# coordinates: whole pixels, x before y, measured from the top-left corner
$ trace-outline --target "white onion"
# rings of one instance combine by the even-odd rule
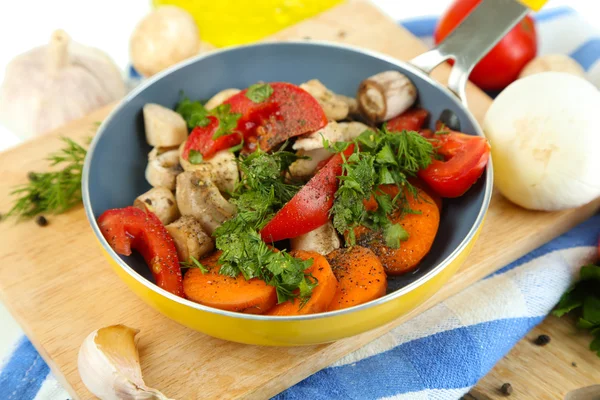
[[[525,208],[539,210],[558,210],[576,207],[587,203],[600,196],[600,93],[591,83],[580,77],[560,72],[544,72],[517,80],[505,89],[495,100],[486,114],[483,129],[491,144],[496,186],[503,195],[513,202]]]

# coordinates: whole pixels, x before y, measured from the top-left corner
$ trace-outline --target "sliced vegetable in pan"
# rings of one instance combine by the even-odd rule
[[[234,312],[290,316],[339,310],[374,300],[386,293],[388,275],[399,275],[415,269],[433,246],[442,213],[441,197],[456,197],[466,192],[481,175],[490,155],[486,139],[436,127],[436,133],[427,129],[429,111],[414,105],[418,95],[409,79],[399,71],[385,71],[362,81],[357,102],[335,93],[315,79],[299,86],[284,82],[258,83],[243,90],[227,89],[217,94],[206,105],[183,99],[176,109],[191,132],[186,139],[156,129],[174,115],[161,109],[162,118],[149,125],[153,142],[176,144],[166,147],[155,147],[150,154],[151,167],[162,174],[146,174],[154,188],[136,200],[136,206],[106,211],[98,221],[109,244],[121,254],[131,254],[131,247],[139,250],[151,267],[158,286],[206,306]],[[385,123],[375,126],[343,119],[357,117],[359,107],[367,121]],[[182,280],[178,258],[186,272]]]

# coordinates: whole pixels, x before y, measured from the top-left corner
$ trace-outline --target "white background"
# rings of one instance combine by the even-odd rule
[[[47,42],[52,31],[58,28],[66,30],[74,40],[106,51],[124,71],[128,64],[128,39],[136,23],[150,8],[150,0],[0,0],[0,80],[2,79],[6,65],[14,56],[31,48]],[[375,3],[397,20],[413,18],[420,16],[441,14],[451,0],[374,0]],[[0,303],[0,361],[6,354],[22,332]],[[568,5],[574,8],[592,25],[600,28],[600,21],[593,17],[598,16],[598,2],[591,0],[550,0],[546,8],[564,5]],[[17,143],[18,138],[0,126],[0,150]]]

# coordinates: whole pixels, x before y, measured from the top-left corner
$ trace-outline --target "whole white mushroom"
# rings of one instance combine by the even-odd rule
[[[559,210],[580,206],[600,197],[600,136],[598,118],[600,110],[600,92],[588,81],[580,77],[560,72],[544,72],[517,80],[506,88],[494,101],[485,117],[483,129],[490,142],[495,174],[495,184],[501,193],[511,201],[525,208],[539,210]]]
[[[148,77],[157,73],[179,62],[198,54],[201,46],[199,31],[193,17],[183,9],[173,6],[161,6],[151,12],[137,25],[130,39],[130,53],[133,65],[141,74]]]

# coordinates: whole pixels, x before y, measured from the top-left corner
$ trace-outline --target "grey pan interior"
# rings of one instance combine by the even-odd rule
[[[297,84],[316,78],[334,91],[349,96],[354,96],[360,82],[366,77],[385,70],[400,70],[412,80],[418,89],[420,105],[431,112],[431,125],[444,109],[450,109],[456,114],[465,133],[478,134],[480,129],[452,93],[431,82],[424,74],[390,58],[344,46],[304,42],[274,43],[234,48],[192,60],[153,79],[132,93],[111,115],[103,125],[90,150],[84,185],[84,201],[88,210],[88,216],[96,218],[108,209],[129,206],[137,196],[151,188],[143,177],[150,146],[145,142],[141,107],[150,102],[161,104],[167,107],[174,107],[180,98],[180,90],[192,99],[206,99],[223,89],[232,87],[243,88],[259,81],[285,81]],[[440,228],[433,247],[416,271],[405,276],[390,279],[389,292],[393,292],[427,275],[448,258],[473,231],[474,226],[479,223],[489,200],[491,175],[489,170],[463,197],[444,201]],[[147,279],[153,279],[141,257],[121,257],[132,268]]]

